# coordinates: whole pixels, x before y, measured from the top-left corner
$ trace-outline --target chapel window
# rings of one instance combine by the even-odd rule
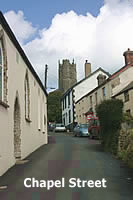
[[[25,119],[29,121],[30,119],[30,93],[29,82],[28,73],[26,73],[25,80]]]

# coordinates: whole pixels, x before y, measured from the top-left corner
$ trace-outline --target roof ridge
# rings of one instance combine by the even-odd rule
[[[22,57],[27,66],[35,78],[42,89],[46,95],[48,95],[46,90],[41,81],[38,75],[34,69],[27,56],[23,49],[16,38],[16,37],[11,29],[4,16],[2,12],[0,10],[0,23],[2,26],[4,30],[7,34],[8,36],[11,40],[18,51]]]

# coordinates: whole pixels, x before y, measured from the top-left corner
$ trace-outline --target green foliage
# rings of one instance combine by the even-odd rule
[[[116,99],[113,99],[109,100],[105,100],[100,104],[97,106],[96,111],[100,121],[101,131],[101,136],[102,142],[105,148],[105,150],[108,150],[115,154],[117,152],[118,140],[119,134],[119,130],[121,125],[123,114],[123,102],[120,100]]]
[[[132,123],[133,125],[133,116],[129,113],[125,112],[127,113],[123,113],[123,117],[122,121],[125,122],[130,123],[128,124]]]
[[[125,132],[121,131],[121,138],[122,146],[119,146],[119,150],[118,154],[119,158],[123,160],[125,162],[131,167],[133,168],[133,129],[129,129],[125,131],[123,131]]]
[[[48,121],[51,122],[61,122],[62,120],[62,115],[61,102],[61,98],[63,93],[59,90],[56,90],[56,91],[49,93],[48,98]]]

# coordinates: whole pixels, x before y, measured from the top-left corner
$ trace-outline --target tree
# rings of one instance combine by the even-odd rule
[[[63,93],[59,90],[56,90],[56,91],[49,93],[48,98],[48,121],[51,122],[61,122],[62,120],[62,115],[61,102],[61,98]]]

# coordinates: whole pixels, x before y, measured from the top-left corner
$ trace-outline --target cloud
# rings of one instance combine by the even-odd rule
[[[21,44],[25,44],[23,43],[28,39],[36,32],[36,27],[35,29],[32,25],[32,23],[28,22],[24,17],[24,13],[22,11],[18,11],[18,13],[16,13],[13,11],[9,11],[4,14],[4,15],[8,22],[12,30]]]
[[[76,14],[73,10],[66,13],[56,14],[53,19],[49,28],[44,27],[44,29],[38,31],[38,35],[39,36],[27,43],[23,46],[26,52],[42,80],[44,79],[44,68],[45,64],[48,64],[48,87],[57,87],[58,71],[58,60],[67,59],[65,58],[72,60],[74,58],[77,65],[78,79],[84,78],[84,64],[86,59],[92,63],[92,71],[99,67],[101,67],[107,71],[111,73],[120,68],[124,65],[124,61],[123,52],[129,48],[133,49],[133,28],[132,24],[133,20],[133,7],[125,0],[122,1],[118,0],[105,0],[104,4],[101,8],[97,17],[92,16],[89,12],[84,16]],[[20,25],[22,28],[22,24],[20,19]],[[17,15],[19,16],[19,12]]]

